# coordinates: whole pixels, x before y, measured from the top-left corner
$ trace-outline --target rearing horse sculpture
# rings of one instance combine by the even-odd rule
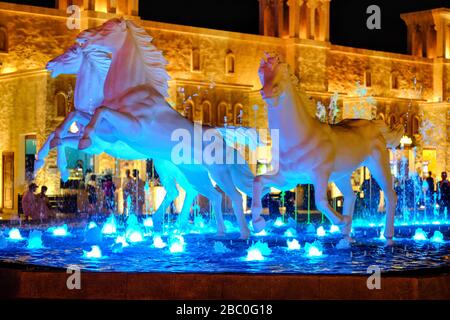
[[[385,194],[386,204],[386,213],[385,236],[389,245],[393,243],[394,227],[394,218],[397,196],[393,189],[387,147],[397,147],[403,134],[403,126],[390,130],[383,121],[355,120],[345,120],[335,125],[322,123],[309,112],[316,109],[307,95],[298,88],[298,79],[290,72],[288,64],[281,61],[277,55],[266,55],[266,59],[261,62],[259,73],[262,85],[261,94],[268,106],[269,129],[279,129],[279,150],[271,150],[279,153],[279,171],[256,177],[254,183],[252,213],[254,226],[258,229],[264,228],[264,220],[261,216],[261,193],[262,187],[272,186],[282,190],[292,189],[298,184],[313,184],[315,188],[315,199],[317,207],[331,222],[342,227],[342,234],[350,240],[351,222],[356,198],[351,186],[351,175],[359,166],[367,166]],[[327,197],[328,181],[333,181],[344,195],[343,217],[330,206]]]

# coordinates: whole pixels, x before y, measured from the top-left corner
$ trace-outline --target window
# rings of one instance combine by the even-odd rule
[[[225,123],[229,124],[230,123],[230,119],[228,119],[227,114],[228,110],[228,106],[225,102],[221,102],[218,106],[218,117],[217,121],[220,126],[224,125]]]
[[[25,138],[25,178],[27,182],[29,182],[33,180],[34,168],[35,156],[37,152],[36,147],[36,135],[26,135]]]
[[[56,117],[66,117],[67,113],[68,101],[66,93],[60,92],[58,93],[57,93],[55,97]]]
[[[395,72],[394,71],[391,75],[391,89],[397,90],[398,88],[399,90],[399,85],[398,74]]]
[[[364,81],[365,87],[371,87],[372,85],[372,81],[371,74],[370,70],[366,70],[364,74]]]
[[[235,72],[235,58],[234,54],[230,51],[229,51],[226,56],[226,73],[229,74],[234,74]]]
[[[8,52],[8,36],[7,29],[4,27],[0,27],[0,52]]]
[[[394,128],[397,123],[395,114],[391,114],[393,115],[390,115],[388,119],[389,119],[388,123],[391,128]]]
[[[204,101],[202,105],[202,124],[206,125],[210,125],[212,124],[211,113],[211,103],[208,101]]]
[[[243,123],[244,112],[244,108],[243,108],[242,104],[239,103],[234,106],[234,119],[235,125],[242,125]]]
[[[191,71],[199,71],[201,70],[200,61],[200,53],[199,49],[195,48],[193,48],[191,54]]]
[[[413,116],[412,120],[412,124],[411,125],[412,135],[416,135],[419,134],[419,128],[420,120],[418,116]]]

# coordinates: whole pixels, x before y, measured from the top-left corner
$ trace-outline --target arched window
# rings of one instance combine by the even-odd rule
[[[234,106],[234,121],[235,125],[243,125],[244,112],[244,108],[242,104],[238,103]]]
[[[379,113],[376,118],[378,119],[376,120],[383,120],[384,122],[385,118],[385,115],[383,113]]]
[[[230,51],[229,50],[226,56],[225,66],[226,68],[226,74],[234,74],[235,72],[235,58],[234,54]]]
[[[191,71],[199,71],[201,70],[200,51],[198,48],[193,48],[191,54]]]
[[[412,117],[411,130],[412,135],[416,135],[419,134],[420,118],[416,115]]]
[[[391,128],[394,128],[396,126],[397,122],[396,116],[395,114],[391,114],[388,119],[388,123]]]
[[[370,87],[372,86],[372,82],[371,71],[367,69],[366,71],[365,69],[364,76],[364,81],[365,87]]]
[[[315,26],[314,35],[314,39],[320,39],[320,13],[319,8],[316,8],[314,11],[314,22]]]
[[[67,113],[68,105],[68,98],[65,92],[58,92],[55,96],[55,102],[54,100],[56,112],[56,117],[66,117]]]
[[[211,107],[211,103],[208,101],[204,101],[202,104],[202,124],[207,125],[212,125],[212,118]]]
[[[393,73],[392,71],[390,83],[391,85],[391,89],[397,90],[398,88],[399,90],[399,78],[398,73],[394,71]]]
[[[225,102],[220,102],[218,106],[218,117],[217,122],[219,126],[223,126],[225,123],[230,124],[230,120],[228,117],[228,104]],[[227,117],[227,119],[224,118]]]
[[[303,38],[307,38],[308,36],[309,25],[308,22],[308,15],[307,13],[309,9],[307,5],[306,1],[304,1],[300,8],[300,20],[299,18],[300,24],[300,36]]]
[[[1,26],[0,29],[0,52],[8,52],[8,35],[6,27]]]
[[[193,121],[193,116],[195,105],[193,101],[191,100],[189,100],[185,102],[184,106],[183,115],[185,118],[190,120]]]

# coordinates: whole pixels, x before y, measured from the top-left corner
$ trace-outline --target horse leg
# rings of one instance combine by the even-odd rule
[[[70,113],[69,114],[63,122],[55,129],[54,136],[51,140],[50,143],[50,148],[53,148],[62,143],[61,138],[62,136],[66,134],[72,123],[76,121],[85,126],[88,122],[89,124],[90,116],[90,115],[86,113],[79,111],[74,111]]]
[[[141,131],[141,126],[139,121],[135,117],[130,114],[111,109],[107,107],[104,106],[97,108],[92,118],[89,123],[85,128],[83,136],[80,140],[78,149],[83,150],[91,146],[93,137],[98,134],[96,131],[99,126],[103,126],[105,122],[110,126],[114,128],[114,135],[119,138],[124,137],[130,137],[139,135]]]
[[[327,195],[327,191],[329,176],[329,174],[325,174],[322,172],[314,172],[312,175],[312,181],[315,188],[315,199],[316,205],[318,210],[322,212],[333,224],[341,226],[351,220],[349,216],[344,217],[332,208],[328,201]]]
[[[251,208],[252,216],[252,221],[253,229],[257,234],[264,229],[266,224],[265,219],[261,216],[262,210],[262,191],[263,185],[262,180],[263,176],[256,176],[253,181],[252,204]]]
[[[183,186],[184,191],[185,189],[186,195],[183,204],[182,209],[177,220],[177,224],[180,230],[185,230],[188,223],[190,211],[192,204],[194,200],[198,194],[195,190],[189,187],[184,188]]]
[[[335,183],[344,196],[343,212],[344,216],[347,216],[351,219],[341,228],[341,232],[344,237],[351,242],[353,241],[350,236],[352,225],[352,220],[353,216],[356,197],[351,184],[351,176],[342,178],[335,182]]]
[[[154,225],[156,230],[162,230],[164,220],[164,216],[168,208],[173,201],[178,197],[179,193],[176,187],[175,181],[171,175],[169,177],[169,173],[164,170],[157,170],[159,174],[161,183],[164,188],[166,192],[162,202],[156,211],[153,216]]]
[[[209,180],[204,183],[196,184],[196,188],[198,192],[207,198],[211,203],[216,217],[217,229],[217,236],[221,237],[225,235],[226,230],[223,217],[222,210],[222,194],[216,189],[214,187]]]
[[[226,166],[221,165],[217,165],[213,169],[219,168],[219,170],[211,170],[210,173],[212,178],[225,193],[231,199],[233,208],[240,230],[240,239],[247,239],[250,235],[250,231],[247,224],[244,214],[242,204],[242,197],[241,193],[237,190],[229,173]]]
[[[389,246],[393,244],[395,211],[397,202],[397,196],[393,188],[392,178],[390,169],[388,152],[384,145],[375,149],[367,162],[367,166],[384,193],[385,197],[386,213],[386,218],[384,235]]]

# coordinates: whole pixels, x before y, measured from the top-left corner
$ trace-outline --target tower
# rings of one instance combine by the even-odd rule
[[[260,14],[260,34],[268,36],[272,36],[284,38],[295,38],[316,40],[323,41],[329,41],[330,0],[259,0]]]
[[[123,15],[134,16],[138,16],[139,12],[139,0],[57,0],[57,8],[64,10],[71,5],[76,5],[80,7],[82,11],[94,11],[108,13]]]

